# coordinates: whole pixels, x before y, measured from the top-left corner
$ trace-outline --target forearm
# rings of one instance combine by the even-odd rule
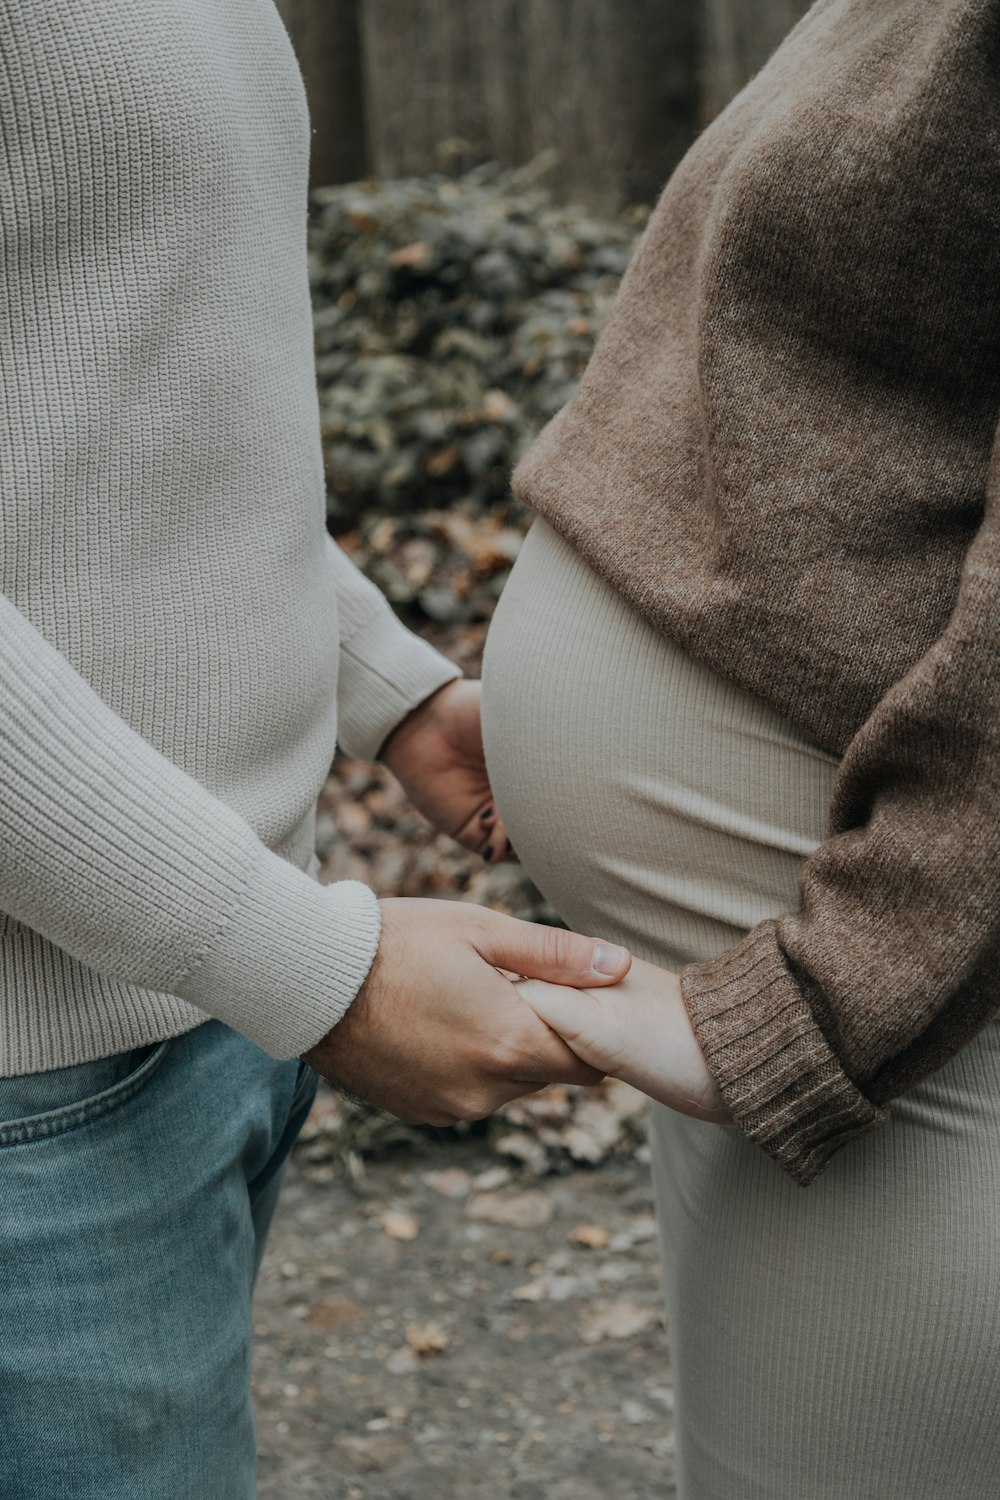
[[[151,746],[109,709],[76,671],[6,599],[0,598],[0,908],[99,972],[143,988],[177,994],[232,1025],[277,1055],[297,1055],[333,1025],[363,981],[378,942],[378,904],[366,889],[351,882],[324,890],[268,850],[242,818]]]
[[[684,994],[708,1061],[741,1127],[801,1182],[809,1182],[842,1144],[887,1119],[887,1102],[939,1067],[1000,1009],[1000,641],[1000,534],[994,509],[969,555],[953,618],[943,635],[876,707],[844,756],[835,788],[829,837],[803,867],[800,910],[759,926],[729,953],[683,972]]]

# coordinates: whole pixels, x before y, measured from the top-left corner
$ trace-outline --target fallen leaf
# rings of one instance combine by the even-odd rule
[[[551,1221],[553,1210],[552,1198],[540,1191],[530,1190],[519,1194],[503,1196],[498,1193],[482,1192],[473,1195],[466,1204],[465,1213],[470,1218],[524,1230],[542,1227]]]
[[[535,1280],[515,1289],[511,1294],[514,1300],[529,1302],[540,1302],[546,1300],[548,1293],[547,1284],[541,1280]]]
[[[418,1357],[410,1347],[406,1346],[393,1351],[386,1360],[386,1370],[391,1374],[398,1375],[411,1374],[416,1372],[419,1366]]]
[[[379,1221],[386,1234],[391,1238],[401,1241],[412,1241],[419,1235],[419,1223],[413,1214],[404,1211],[389,1209],[379,1215]]]
[[[486,1169],[474,1178],[473,1185],[480,1192],[491,1192],[498,1188],[507,1184],[511,1179],[511,1175],[508,1169],[502,1166],[495,1166]]]
[[[523,1163],[536,1174],[541,1175],[547,1165],[547,1153],[543,1145],[533,1136],[523,1131],[510,1131],[496,1138],[493,1144],[496,1151],[501,1155],[511,1157]]]
[[[651,1215],[642,1215],[637,1217],[624,1229],[615,1234],[610,1243],[611,1250],[618,1252],[632,1250],[635,1245],[653,1240],[656,1236],[657,1228],[655,1218]]]
[[[403,1435],[378,1433],[370,1435],[351,1434],[334,1439],[335,1445],[340,1451],[349,1457],[358,1468],[369,1471],[383,1469],[387,1463],[396,1458],[406,1449],[407,1441]]]
[[[410,1324],[406,1331],[407,1342],[413,1353],[421,1357],[437,1355],[447,1348],[450,1341],[448,1336],[435,1324]]]
[[[609,1244],[611,1238],[610,1233],[605,1227],[594,1224],[579,1224],[572,1229],[569,1237],[575,1243],[585,1248],[592,1249],[603,1249]]]
[[[332,1330],[347,1326],[363,1315],[364,1309],[357,1303],[349,1299],[341,1298],[328,1298],[313,1304],[307,1316],[308,1323],[313,1327],[325,1330]]]
[[[644,1306],[628,1300],[622,1299],[600,1305],[589,1307],[583,1314],[580,1321],[580,1336],[583,1343],[591,1345],[609,1340],[630,1338],[653,1327],[659,1322],[660,1316],[658,1308],[652,1305]]]
[[[515,403],[505,391],[495,388],[486,390],[483,401],[483,414],[489,421],[502,421],[512,416],[516,411]]]
[[[472,1181],[470,1174],[462,1168],[451,1167],[425,1173],[422,1180],[434,1192],[440,1196],[452,1200],[457,1200],[467,1197],[471,1189]]]
[[[585,1100],[576,1111],[573,1123],[564,1133],[563,1139],[567,1149],[574,1158],[595,1165],[604,1159],[621,1141],[623,1133],[623,1121],[617,1110],[605,1099],[595,1097]]]
[[[416,241],[401,247],[392,253],[389,257],[389,263],[394,267],[411,267],[423,265],[430,257],[430,247],[425,241]]]
[[[605,1153],[600,1143],[588,1131],[577,1125],[571,1125],[562,1132],[561,1141],[564,1147],[575,1161],[582,1162],[592,1166],[600,1163]]]
[[[461,457],[459,449],[453,445],[451,445],[429,456],[425,461],[425,471],[433,478],[439,478],[448,473],[457,465]]]

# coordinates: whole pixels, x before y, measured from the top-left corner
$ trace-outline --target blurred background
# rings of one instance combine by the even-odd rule
[[[430,172],[457,152],[467,164],[487,160],[518,167],[548,149],[558,153],[559,167],[552,182],[560,198],[606,212],[653,199],[695,133],[728,103],[808,7],[802,0],[277,0],[304,71],[314,126],[313,183],[324,186],[371,176],[392,177]]]
[[[330,530],[411,626],[476,676],[489,620],[531,518],[509,495],[510,473],[535,432],[573,393],[655,200],[686,147],[751,77],[807,8],[805,0],[277,0],[305,76],[313,127],[310,263]],[[471,1130],[417,1131],[322,1090],[295,1157],[258,1293],[256,1363],[262,1500],[502,1500],[629,1500],[674,1494],[669,1361],[662,1323],[642,1099],[623,1084],[547,1089]],[[383,769],[338,758],[321,797],[318,842],[324,879],[360,878],[381,894],[475,900],[532,920],[559,920],[516,864],[488,869],[424,824]]]

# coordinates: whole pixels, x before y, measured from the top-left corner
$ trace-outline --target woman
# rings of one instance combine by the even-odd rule
[[[624,985],[583,1007],[566,992],[527,983],[524,994],[587,1061],[637,1082],[657,1099],[654,1162],[676,1387],[680,1492],[685,1500],[939,1500],[1000,1494],[1000,1262],[994,1250],[1000,1205],[1000,755],[1000,458],[1000,4],[995,0],[819,0],[761,74],[699,140],[665,189],[578,393],[520,465],[514,488],[539,511],[493,625],[483,682],[487,760],[499,806],[521,859],[570,924],[626,942],[641,958]]]

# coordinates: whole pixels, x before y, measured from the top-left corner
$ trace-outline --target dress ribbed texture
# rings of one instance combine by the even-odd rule
[[[175,1034],[216,1015],[280,1057],[300,1054],[336,1022],[367,973],[379,936],[377,901],[356,882],[322,889],[309,877],[314,804],[339,738],[352,753],[371,756],[407,710],[456,673],[453,667],[399,626],[381,597],[327,538],[305,252],[308,121],[299,72],[272,0],[42,0],[32,5],[0,1],[0,912],[0,1072],[9,1075],[73,1064]]]
[[[1000,0],[818,0],[772,59],[692,147],[658,202],[578,390],[518,466],[514,486],[664,636],[843,759],[824,840],[803,868],[800,894],[744,944],[683,974],[684,996],[712,1068],[741,1127],[805,1184],[845,1142],[885,1120],[886,1106],[960,1049],[1000,1009],[1000,88]]]
[[[992,1022],[950,1061],[895,1102],[891,1121],[838,1154],[806,1193],[744,1131],[701,1123],[654,1105],[654,1176],[662,1241],[675,1404],[679,1500],[991,1500],[1000,1493],[1000,1360],[1000,1260],[996,1249],[1000,1174],[1000,1023]],[[690,962],[711,969],[730,950],[735,969],[758,962],[751,933],[794,903],[801,866],[822,841],[839,763],[763,703],[699,664],[652,628],[552,530],[539,522],[528,537],[492,624],[484,669],[484,729],[491,780],[514,845],[533,877],[569,924],[629,944],[640,957],[675,970]],[[740,1083],[770,1121],[782,1120],[787,1076],[752,1064]],[[826,1080],[808,1055],[788,1070],[820,1090]],[[765,1033],[759,1049],[771,1069],[781,1055]],[[822,1106],[834,1118],[836,1097]]]

